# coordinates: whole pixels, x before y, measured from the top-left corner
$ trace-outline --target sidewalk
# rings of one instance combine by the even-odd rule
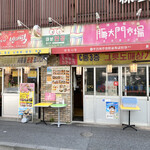
[[[150,149],[150,129],[144,129],[138,128],[137,132],[131,129],[127,129],[123,131],[121,126],[112,126],[92,125],[82,124],[62,125],[59,129],[56,125],[52,125],[54,126],[41,124],[35,125],[37,124],[29,123],[23,124],[19,122],[8,121],[4,121],[0,120],[0,150],[32,150],[36,149],[49,150],[146,150]]]

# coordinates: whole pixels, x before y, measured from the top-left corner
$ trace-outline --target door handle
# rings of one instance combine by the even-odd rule
[[[149,101],[149,96],[147,96],[147,101]]]

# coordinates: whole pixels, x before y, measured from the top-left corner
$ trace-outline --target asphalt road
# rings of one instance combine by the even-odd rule
[[[73,149],[80,150],[150,150],[150,129],[144,129],[138,128],[138,131],[131,129],[122,130],[122,126],[113,126],[78,124],[67,125],[63,125],[59,128],[54,125],[49,125],[39,124],[37,125],[33,123],[29,123],[23,124],[19,122],[5,121],[0,121],[0,150],[32,150],[36,149],[59,150],[69,150]]]

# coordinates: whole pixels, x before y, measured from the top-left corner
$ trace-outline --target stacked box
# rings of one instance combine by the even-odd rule
[[[125,107],[136,107],[137,105],[137,98],[133,97],[123,97],[122,100],[122,105]]]

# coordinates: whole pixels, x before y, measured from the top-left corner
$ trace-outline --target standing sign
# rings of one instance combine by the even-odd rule
[[[34,83],[21,83],[20,86],[20,91],[19,106],[19,115],[33,115],[33,111],[34,97],[34,92],[35,90]]]
[[[106,118],[109,119],[118,119],[118,102],[106,102]]]

